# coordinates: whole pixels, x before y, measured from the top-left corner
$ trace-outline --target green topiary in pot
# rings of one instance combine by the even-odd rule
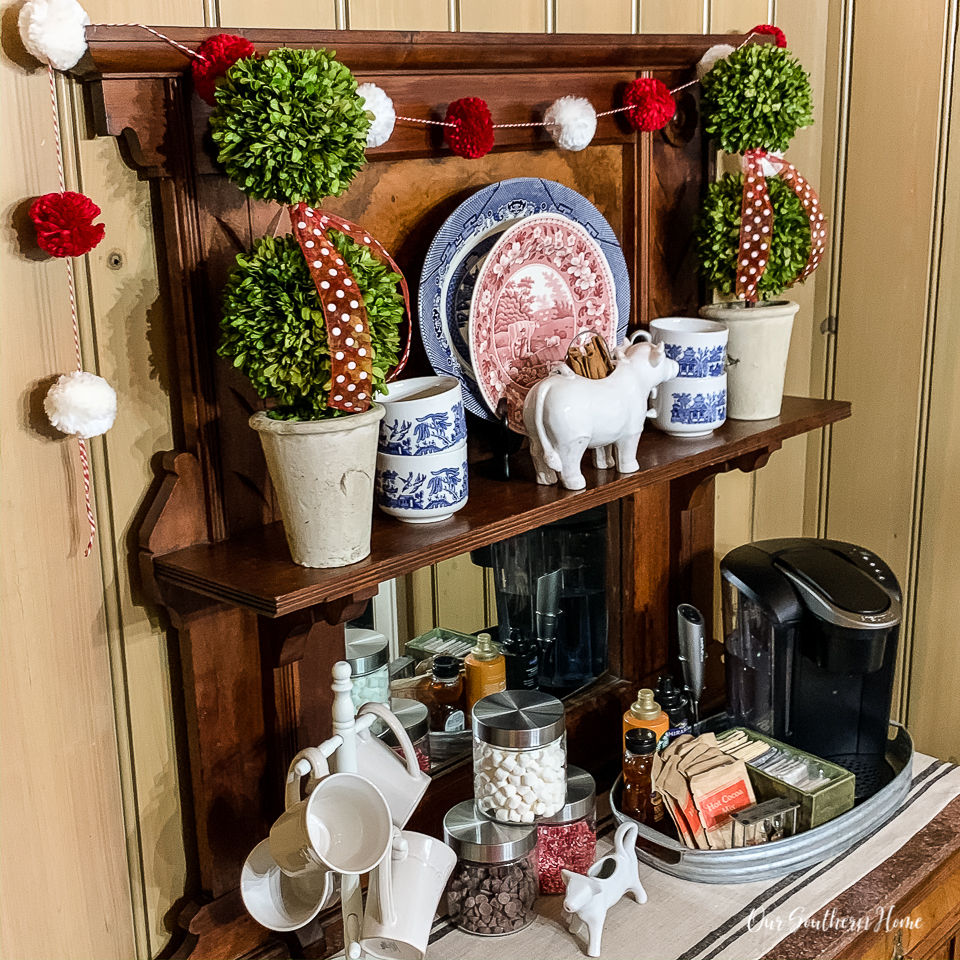
[[[282,420],[313,420],[350,415],[329,407],[331,365],[324,314],[306,262],[294,236],[266,237],[258,241],[251,252],[239,255],[224,290],[223,338],[217,352],[232,361],[250,380],[259,396],[277,403],[269,416]],[[365,303],[371,336],[373,357],[373,395],[385,392],[386,378],[400,356],[400,326],[406,305],[398,287],[401,277],[376,259],[369,249],[332,228],[329,236],[353,273]]]
[[[302,202],[317,205],[324,197],[341,195],[365,162],[366,137],[371,122],[351,71],[326,50],[278,48],[261,57],[243,58],[231,66],[216,88],[216,107],[209,121],[227,175],[249,197],[290,205]]]
[[[718,60],[702,79],[701,112],[705,130],[724,151],[733,154],[756,148],[782,153],[798,130],[813,123],[812,94],[808,75],[788,50],[768,44],[747,44]]]
[[[744,178],[742,174],[727,174],[708,187],[698,218],[695,240],[701,274],[709,286],[724,295],[732,297],[736,294],[737,265]],[[811,247],[811,237],[809,223],[800,200],[790,188],[777,177],[771,177],[766,181],[774,216],[769,259],[758,285],[758,293],[765,298],[778,296],[797,279],[808,259]]]

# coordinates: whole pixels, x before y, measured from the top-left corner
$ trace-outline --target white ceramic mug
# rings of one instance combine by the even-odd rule
[[[365,956],[385,960],[421,960],[425,955],[431,929],[440,899],[457,860],[456,854],[448,845],[432,837],[411,831],[397,831],[394,838],[391,855],[384,858],[370,881],[361,942]]]
[[[285,874],[298,877],[322,867],[349,874],[365,873],[373,869],[390,849],[393,826],[387,801],[377,787],[367,779],[355,773],[330,773],[326,760],[317,748],[309,748],[293,758],[287,778],[285,811],[271,828],[269,839],[270,853]],[[324,774],[315,783],[305,799],[300,800],[300,788],[304,767],[315,776],[319,771]]]
[[[721,376],[695,379],[687,378],[676,378],[660,385],[653,403],[654,414],[653,423],[661,430],[676,437],[705,437],[725,422],[727,399],[727,374]]]
[[[698,379],[721,376],[725,371],[728,331],[724,324],[707,319],[684,317],[669,317],[654,319],[649,325],[653,343],[663,343],[667,357],[676,361],[680,368],[679,378]]]
[[[399,742],[403,753],[403,760],[388,746],[371,733],[370,727],[358,733],[356,743],[357,770],[359,774],[375,784],[387,801],[394,825],[403,828],[421,800],[431,782],[430,776],[420,769],[417,755],[409,736],[398,718],[383,703],[369,702],[360,707],[357,717],[373,714],[387,725]]]
[[[426,376],[390,382],[386,396],[378,399],[387,412],[380,423],[378,451],[386,454],[409,456],[424,456],[454,448],[466,440],[466,427],[460,382],[452,376]]]
[[[246,860],[241,873],[241,895],[246,909],[257,922],[268,929],[280,932],[287,932],[298,929],[313,920],[320,912],[337,901],[339,892],[339,875],[323,866],[296,876],[290,876],[282,871],[270,852],[270,841],[266,838],[256,846]]]

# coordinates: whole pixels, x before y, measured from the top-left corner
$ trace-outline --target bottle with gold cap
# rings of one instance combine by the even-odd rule
[[[477,639],[477,643],[464,659],[465,671],[465,691],[468,715],[472,715],[473,706],[479,700],[491,694],[506,690],[506,667],[505,658],[493,642],[489,633],[479,633]]]
[[[637,699],[623,715],[623,732],[625,749],[627,731],[636,728],[647,728],[652,730],[657,738],[657,751],[663,749],[668,743],[667,733],[670,727],[669,717],[655,700],[653,689],[643,688],[638,691]]]

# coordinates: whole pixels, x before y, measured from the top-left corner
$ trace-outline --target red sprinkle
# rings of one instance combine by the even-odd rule
[[[587,820],[582,820],[562,825],[539,824],[537,850],[539,862],[540,893],[545,894],[561,894],[565,892],[565,887],[561,874],[564,869],[585,875],[596,859],[596,831]]]

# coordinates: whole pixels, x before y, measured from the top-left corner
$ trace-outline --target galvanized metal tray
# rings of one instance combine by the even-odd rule
[[[665,873],[682,879],[705,883],[734,884],[780,877],[839,855],[882,825],[897,812],[907,795],[912,779],[913,742],[907,730],[899,724],[890,724],[897,731],[894,739],[888,741],[886,759],[894,772],[893,780],[871,797],[828,823],[788,838],[753,847],[715,851],[694,850],[667,837],[640,823],[636,851],[638,859]],[[611,806],[616,823],[634,822],[620,812],[622,777],[615,782],[610,795]]]

